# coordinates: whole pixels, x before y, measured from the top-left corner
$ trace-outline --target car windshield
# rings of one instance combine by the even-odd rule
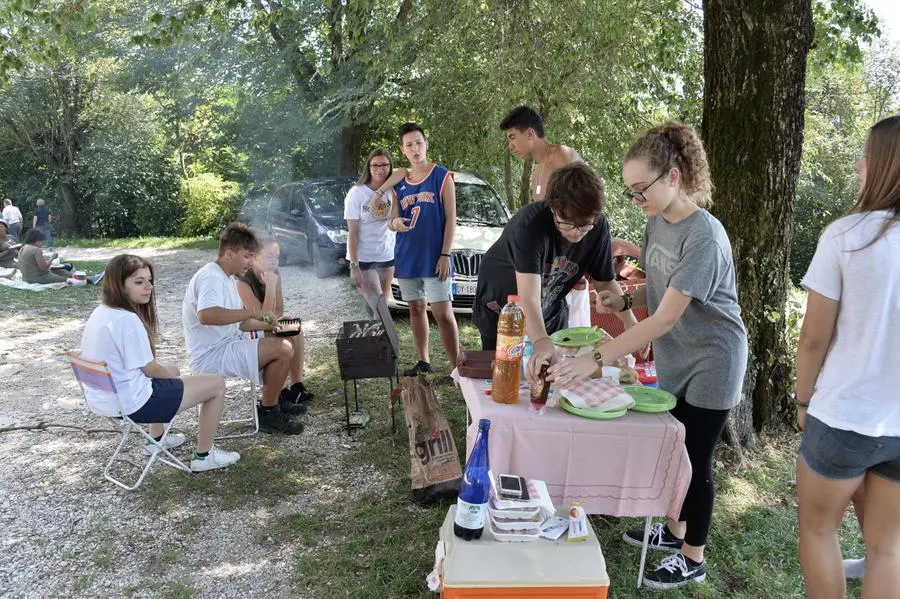
[[[313,213],[321,214],[330,213],[343,213],[344,200],[348,192],[352,185],[352,182],[340,181],[331,181],[309,185],[306,189],[307,200]]]
[[[505,225],[508,219],[498,197],[490,186],[484,184],[456,182],[457,220],[467,223],[501,227]]]

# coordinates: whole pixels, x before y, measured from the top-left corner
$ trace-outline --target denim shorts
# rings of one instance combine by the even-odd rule
[[[127,416],[136,423],[168,423],[173,419],[181,405],[184,393],[184,381],[179,378],[153,378],[152,383],[152,394],[145,404],[136,411]]]
[[[871,437],[854,432],[831,427],[812,416],[808,416],[800,447],[800,457],[813,472],[824,478],[836,480],[844,480],[856,478],[870,471],[894,482],[900,482],[900,437]]]
[[[448,277],[444,281],[440,281],[437,277],[421,278],[398,278],[398,283],[400,288],[403,301],[410,301],[427,297],[428,302],[432,304],[440,302],[452,301],[452,277]]]
[[[381,261],[369,262],[359,261],[359,267],[362,271],[374,269],[381,269],[392,268],[395,264],[395,260],[391,260],[387,261]]]

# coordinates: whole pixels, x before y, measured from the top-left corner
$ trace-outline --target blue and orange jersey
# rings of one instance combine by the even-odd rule
[[[443,191],[452,181],[453,174],[446,168],[437,164],[433,164],[428,174],[420,181],[412,181],[407,177],[400,181],[394,188],[397,198],[399,213],[401,217],[408,219],[409,232],[397,234],[395,249],[395,277],[400,278],[427,278],[436,277],[435,268],[441,253],[444,238],[445,216],[442,200]]]

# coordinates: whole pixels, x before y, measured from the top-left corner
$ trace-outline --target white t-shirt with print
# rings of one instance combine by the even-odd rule
[[[186,290],[182,307],[182,321],[189,364],[195,369],[204,355],[231,341],[243,338],[238,323],[223,325],[204,325],[199,322],[198,312],[206,308],[219,307],[235,310],[244,308],[237,291],[235,279],[225,273],[217,263],[211,262],[200,269],[191,279]]]
[[[378,210],[373,210],[374,191],[366,185],[354,185],[347,194],[345,200],[344,219],[349,220],[359,220],[359,231],[358,260],[362,262],[386,262],[394,259],[395,237],[395,232],[389,230],[388,225],[393,197],[393,192],[385,193],[382,197],[383,202],[387,206],[380,206]],[[347,260],[350,259],[348,244]]]
[[[823,232],[811,264],[801,284],[806,288],[840,303],[833,340],[818,378],[808,413],[831,427],[874,437],[900,437],[900,297],[900,223],[895,223],[880,240],[865,249],[861,249],[876,237],[891,214],[885,210],[847,216],[834,222]]]
[[[91,360],[102,360],[106,362],[126,414],[131,414],[141,408],[149,399],[152,393],[151,379],[140,369],[154,360],[147,331],[138,315],[129,311],[101,304],[93,311],[86,324],[82,337],[81,356]],[[85,385],[84,389],[86,398],[91,408],[101,414],[109,416],[120,415],[115,396]]]

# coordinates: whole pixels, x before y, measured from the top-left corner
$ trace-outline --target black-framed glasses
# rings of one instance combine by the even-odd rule
[[[639,204],[643,204],[647,202],[646,198],[643,194],[654,184],[665,175],[667,171],[663,171],[649,184],[641,191],[633,191],[629,189],[625,189],[622,193],[624,197],[630,201],[633,201]]]
[[[392,164],[388,163],[370,163],[370,168],[380,168],[378,169],[386,168],[390,168]]]
[[[555,213],[551,213],[553,214],[554,221],[559,230],[567,232],[576,230],[581,233],[587,232],[593,229],[595,225],[594,223],[583,225],[578,225],[564,221],[560,221]]]

